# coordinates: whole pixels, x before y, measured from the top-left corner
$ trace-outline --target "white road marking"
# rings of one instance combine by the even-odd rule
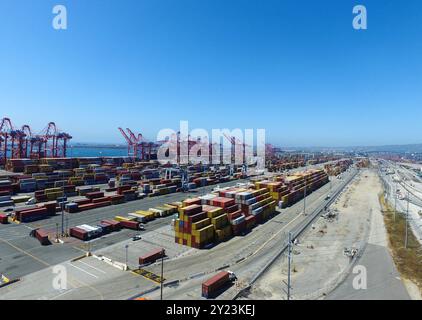
[[[106,274],[106,272],[95,267],[91,265],[80,260],[77,261],[93,269],[97,270],[97,271],[102,273],[105,274]]]
[[[70,264],[70,265],[79,270],[97,279],[98,279],[98,276],[94,275],[83,269],[78,267],[71,263]]]
[[[72,290],[73,292],[73,289],[69,289],[71,290],[68,290],[51,298],[50,300],[54,300],[61,296],[62,296],[71,292]]]

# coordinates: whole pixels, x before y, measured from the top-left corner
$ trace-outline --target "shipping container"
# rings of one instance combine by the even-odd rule
[[[36,231],[35,229],[35,236],[42,245],[47,245],[51,244],[50,239],[49,241],[48,233],[45,231],[41,229],[37,229]]]
[[[165,250],[163,249],[156,249],[143,256],[139,257],[139,265],[143,265],[149,263],[153,263],[157,260],[165,256]]]
[[[202,283],[202,296],[208,299],[210,298],[214,298],[225,288],[231,283],[230,274],[229,272],[225,271],[224,271],[219,272],[219,273]]]

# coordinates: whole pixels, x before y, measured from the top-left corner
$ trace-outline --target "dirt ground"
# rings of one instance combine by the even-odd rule
[[[378,195],[382,190],[380,180],[375,172],[363,169],[357,177],[343,192],[333,205],[328,209],[327,213],[331,213],[331,217],[320,217],[293,248],[292,279],[292,299],[310,299],[323,298],[347,273],[351,258],[344,255],[344,248],[355,248],[359,250],[368,241],[371,222],[372,212],[376,210],[380,211]],[[285,255],[276,261],[266,274],[259,279],[252,289],[248,299],[286,299],[287,259]],[[376,236],[376,241],[385,241],[385,231],[371,231],[371,238]]]

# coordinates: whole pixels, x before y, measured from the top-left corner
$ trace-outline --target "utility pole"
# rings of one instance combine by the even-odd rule
[[[64,202],[62,198],[61,205],[61,210],[62,208],[61,217],[61,224],[62,222],[61,229],[62,238],[64,235]]]
[[[164,279],[163,275],[164,271],[164,249],[162,249],[162,251],[161,256],[162,254],[161,261],[161,271],[160,288],[161,292],[160,296],[160,300],[163,300],[163,287]]]
[[[58,223],[56,223],[56,242],[58,243],[59,238],[59,234],[58,227],[59,229],[58,224]]]
[[[408,191],[407,202],[406,219],[405,236],[405,247],[407,250],[408,240],[408,221],[409,207],[409,203],[410,191]]]
[[[66,218],[65,233],[66,237],[70,236],[69,235],[69,219],[67,215]]]
[[[291,232],[289,232],[288,241],[288,274],[287,293],[287,300],[290,300],[291,278],[291,259],[292,245]]]
[[[306,200],[307,186],[307,182],[305,177],[304,195],[304,206],[303,213],[304,211],[304,216],[306,216]]]
[[[397,182],[395,182],[394,198],[395,202],[394,200],[394,222],[396,222],[397,205]]]
[[[127,243],[125,246],[125,264],[127,270],[128,268],[128,250],[129,246]]]

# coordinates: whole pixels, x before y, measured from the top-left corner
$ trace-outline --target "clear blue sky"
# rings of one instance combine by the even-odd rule
[[[0,117],[8,116],[19,126],[27,122],[38,132],[50,121],[55,121],[61,129],[71,133],[77,142],[123,142],[117,127],[129,127],[153,139],[161,128],[177,128],[180,120],[189,120],[191,128],[266,128],[268,141],[282,146],[335,146],[422,143],[422,1],[340,0],[303,1],[299,0],[70,0],[0,0]],[[352,28],[352,7],[357,4],[365,4],[368,10],[368,31],[357,31]],[[54,4],[65,4],[68,11],[68,31],[56,31],[51,26]]]

